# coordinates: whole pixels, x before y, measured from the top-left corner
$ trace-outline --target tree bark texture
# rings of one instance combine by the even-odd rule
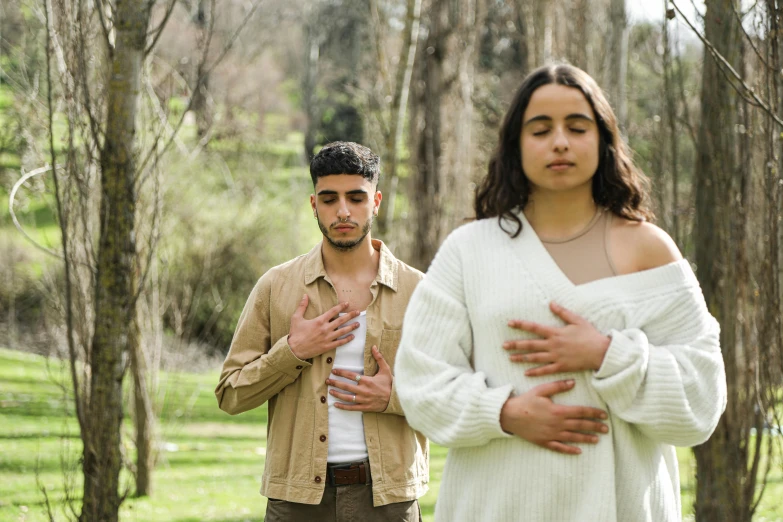
[[[463,222],[468,216],[470,190],[469,185],[474,170],[470,153],[471,146],[473,69],[476,56],[476,28],[481,26],[483,6],[482,0],[432,0],[427,13],[427,37],[417,69],[418,93],[412,111],[411,123],[413,191],[411,195],[416,219],[413,229],[413,244],[410,258],[412,265],[424,270],[428,267],[446,233]]]
[[[739,121],[738,97],[720,70],[720,66],[705,48],[696,172],[696,253],[697,273],[709,309],[721,325],[721,345],[726,366],[728,389],[728,407],[713,436],[705,444],[694,448],[697,465],[696,520],[702,522],[749,522],[751,513],[745,492],[747,481],[754,482],[756,477],[747,475],[748,441],[750,428],[758,424],[758,415],[747,380],[746,350],[741,317],[746,300],[747,262],[743,257],[745,244],[742,181],[747,167],[738,165],[735,126]],[[705,19],[705,36],[736,70],[740,70],[740,29],[734,10],[739,8],[738,0],[715,0],[707,3]]]
[[[411,84],[418,45],[422,0],[407,0],[405,27],[403,31],[403,42],[400,50],[397,68],[395,76],[390,113],[390,125],[386,138],[386,150],[384,168],[386,181],[384,183],[386,190],[384,194],[385,201],[380,210],[378,220],[379,232],[382,238],[387,232],[392,230],[394,223],[394,211],[399,178],[398,174],[399,150],[402,139],[408,105]]]
[[[155,415],[153,409],[150,386],[147,381],[149,370],[137,321],[132,326],[130,351],[133,386],[135,434],[135,445],[137,450],[135,480],[137,497],[150,496],[153,491],[153,473],[156,455],[154,450],[155,432]]]
[[[607,88],[610,101],[617,115],[621,128],[624,132],[627,127],[627,95],[626,90],[628,55],[629,33],[625,0],[611,0],[610,9],[610,39],[606,55],[609,59],[608,68],[609,76]]]
[[[442,141],[441,102],[444,91],[444,63],[446,51],[446,12],[447,2],[443,0],[433,0],[428,15],[427,37],[423,50],[421,64],[419,68],[421,87],[417,108],[420,115],[412,124],[418,127],[411,134],[414,144],[414,185],[412,199],[414,203],[416,223],[413,230],[414,242],[412,265],[425,270],[439,246],[440,228],[439,217],[442,213],[441,169]]]
[[[212,113],[208,98],[209,84],[209,72],[205,71],[203,60],[196,59],[192,61],[196,66],[194,70],[192,102],[191,107],[195,114],[197,127],[197,136],[200,138],[204,137],[212,125],[213,120]],[[197,0],[192,18],[197,30],[197,56],[203,55],[208,41],[212,14],[212,2],[208,0]]]
[[[316,87],[320,49],[319,39],[316,27],[317,21],[312,19],[312,13],[317,11],[318,2],[313,2],[313,5],[307,7],[306,21],[303,30],[305,34],[304,55],[304,67],[302,83],[302,90],[303,104],[307,120],[304,140],[305,158],[308,164],[313,155],[316,144],[316,133],[318,126],[319,117],[316,100]]]
[[[110,66],[107,98],[106,133],[100,159],[101,177],[100,229],[95,306],[95,329],[92,348],[92,367],[89,410],[86,416],[89,427],[83,435],[85,444],[83,454],[84,491],[80,522],[116,522],[122,499],[119,490],[119,476],[122,464],[121,454],[122,384],[131,341],[135,310],[135,260],[136,250],[134,234],[136,197],[134,148],[138,99],[151,4],[117,0],[115,15],[116,44]]]

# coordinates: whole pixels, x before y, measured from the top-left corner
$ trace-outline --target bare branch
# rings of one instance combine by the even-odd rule
[[[739,29],[741,30],[759,60],[765,67],[770,68],[771,66],[767,61],[758,48],[750,34],[746,30],[743,24],[743,18],[752,11],[752,9],[743,14],[740,11],[737,7],[732,6],[732,10],[738,22]]]
[[[173,12],[173,10],[176,4],[176,0],[171,0],[169,4],[166,9],[164,17],[160,24],[153,30],[147,34],[154,34],[153,39],[149,46],[145,49],[144,54],[145,58],[154,49],[168,22]]]
[[[93,113],[89,86],[88,81],[87,66],[85,57],[88,53],[86,52],[87,46],[84,33],[83,18],[82,20],[83,10],[80,5],[78,10],[77,19],[77,31],[80,50],[77,54],[78,55],[81,69],[82,88],[84,100],[84,108],[87,117],[92,138],[99,151],[101,150],[101,128],[96,119]]]
[[[239,35],[263,1],[264,0],[256,0],[241,23],[227,43],[218,57],[209,68],[203,70],[203,65],[206,61],[209,44],[209,40],[205,48],[199,68],[202,72],[193,88],[193,92],[200,88],[205,79],[217,65],[219,65],[231,49]],[[193,105],[194,96],[191,94],[190,98],[177,124],[174,128],[171,136],[162,149],[159,154],[162,155],[167,151],[182,125],[186,115]],[[212,29],[213,21],[210,23],[209,39],[211,40]],[[210,18],[214,20],[214,16]]]
[[[686,17],[674,0],[671,0],[671,4],[677,11],[685,22],[702,42],[705,46],[718,65],[720,70],[728,80],[733,89],[744,99],[749,103],[760,108],[770,116],[779,126],[783,127],[783,121],[758,95],[753,88],[749,86],[741,76],[725,58],[697,29]],[[731,77],[742,85],[742,89],[738,88],[731,79]]]
[[[68,255],[67,220],[63,210],[56,167],[56,152],[54,144],[54,110],[52,98],[51,63],[52,26],[51,21],[51,6],[48,0],[44,0],[44,8],[46,19],[46,61],[47,95],[47,106],[49,147],[57,207],[58,220],[60,225],[65,273],[66,323],[70,367],[74,393],[74,401],[77,417],[82,433],[85,433],[86,423],[85,415],[82,409],[80,382],[76,366],[76,352],[73,335],[73,319],[71,277],[70,278],[71,267]],[[9,202],[9,211],[11,206],[12,198]]]
[[[114,48],[111,43],[109,26],[104,13],[104,5],[103,0],[96,0],[97,11],[100,23],[104,37],[104,40],[110,59],[113,54]],[[113,13],[112,7],[108,1],[109,8]]]
[[[261,4],[263,0],[256,0],[237,29],[224,47],[221,53],[211,66],[209,67],[199,79],[199,81],[196,86],[197,88],[203,80],[204,76],[208,75],[216,66],[220,64],[230,50],[232,49],[235,42],[241,33],[245,26],[250,20],[258,8]],[[210,18],[212,21],[209,33],[209,37],[211,40],[212,30],[212,26],[214,23],[214,16]],[[207,49],[209,45],[209,41],[208,40]],[[206,52],[204,57],[206,61]],[[214,0],[213,0],[213,9],[214,7]]]

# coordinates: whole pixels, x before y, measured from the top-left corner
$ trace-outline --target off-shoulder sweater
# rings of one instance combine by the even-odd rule
[[[674,446],[699,445],[711,435],[726,405],[726,379],[719,343],[719,326],[707,309],[697,279],[686,260],[645,271],[574,285],[560,270],[522,214],[523,231],[514,239],[500,228],[497,219],[479,220],[457,229],[447,238],[409,303],[395,365],[395,384],[409,424],[449,450],[436,507],[436,521],[613,522],[672,522],[681,520],[678,466]],[[504,401],[539,384],[561,379],[575,379],[573,390],[553,396],[555,403],[601,408],[608,412],[609,434],[599,436],[598,444],[582,444],[580,456],[559,454],[502,431],[499,418]],[[509,319],[523,319],[549,325],[563,325],[547,306],[552,300],[580,315],[612,339],[600,370],[535,377],[523,375],[532,365],[510,362],[503,341],[533,336],[507,326]]]

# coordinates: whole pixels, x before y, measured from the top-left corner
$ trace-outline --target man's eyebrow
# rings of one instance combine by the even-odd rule
[[[334,190],[324,189],[317,193],[318,196],[327,195],[336,195],[339,193]],[[362,194],[366,195],[367,191],[363,189],[357,189],[351,190],[346,192],[347,195],[351,195]]]
[[[565,119],[568,120],[578,119],[585,120],[591,122],[595,121],[591,117],[585,114],[581,113],[573,113],[568,115]],[[545,115],[539,115],[531,118],[522,125],[525,126],[538,121],[543,121],[552,122],[552,117]]]

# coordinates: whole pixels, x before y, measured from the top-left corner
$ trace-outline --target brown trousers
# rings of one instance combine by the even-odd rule
[[[406,502],[394,503],[377,507],[373,506],[371,485],[357,484],[336,487],[326,486],[321,503],[317,505],[302,504],[273,499],[268,499],[265,522],[362,522],[366,521],[377,522],[421,522],[421,515],[417,500]]]

